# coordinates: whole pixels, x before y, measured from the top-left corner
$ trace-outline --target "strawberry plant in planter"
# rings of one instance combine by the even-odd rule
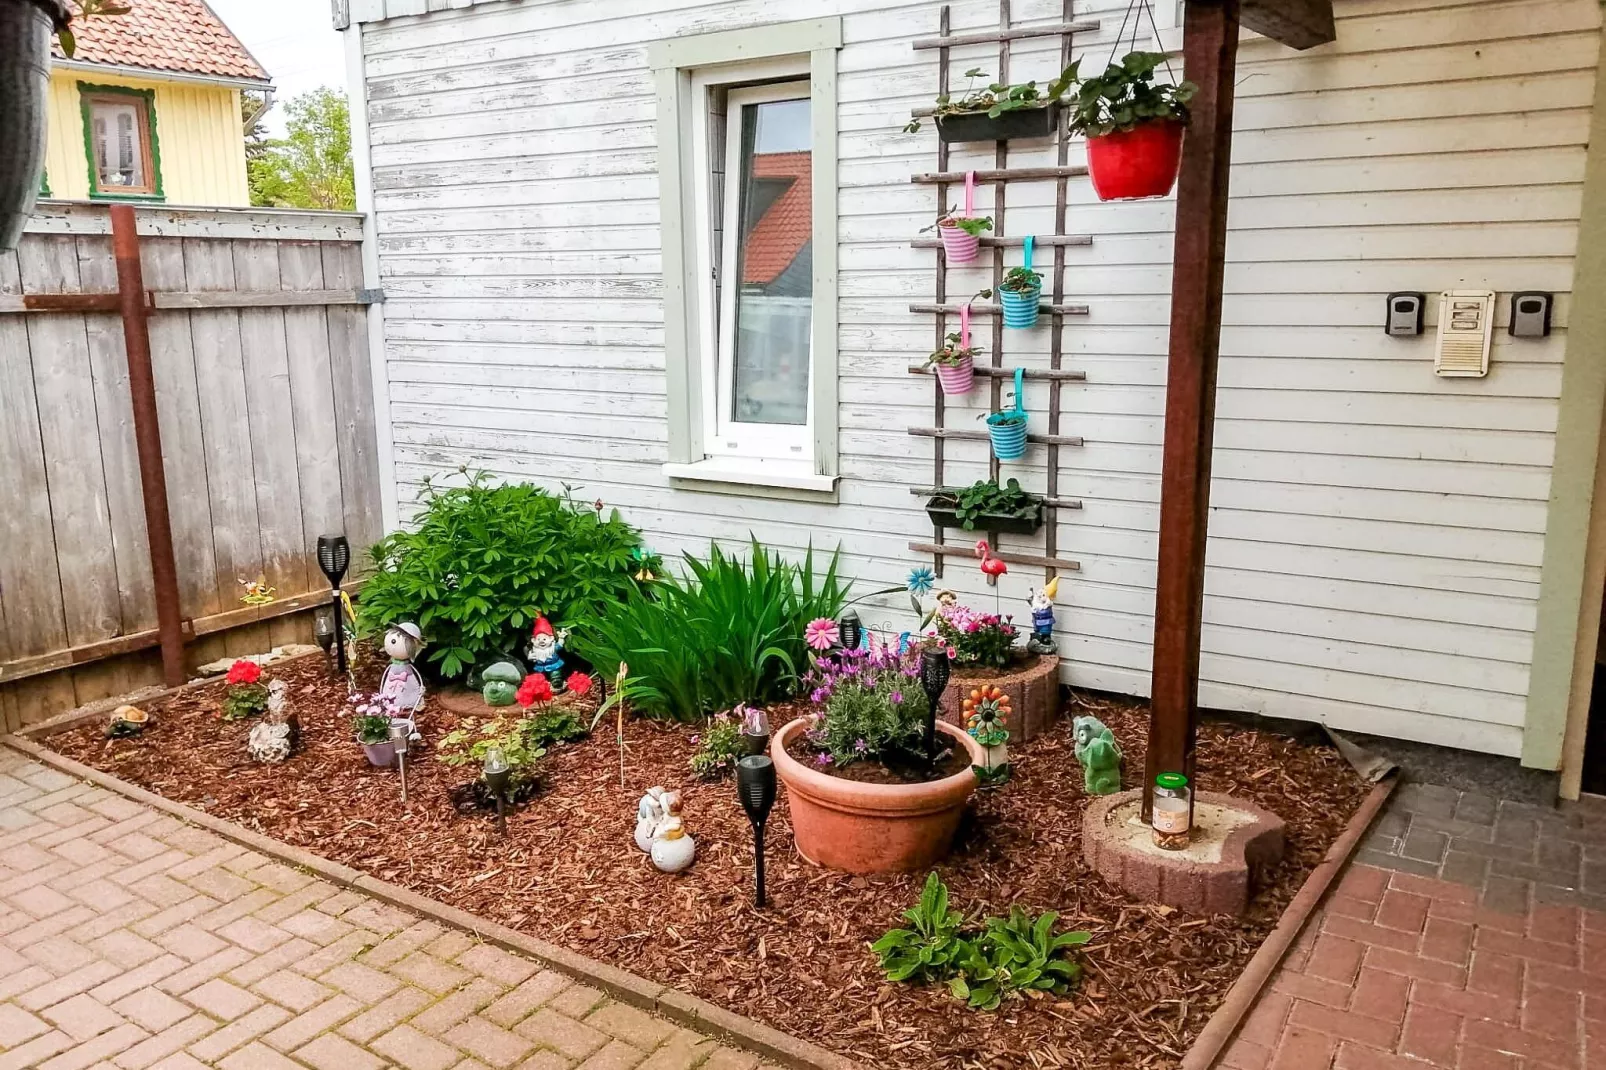
[[[934,116],[940,139],[947,142],[992,141],[1052,137],[1058,127],[1061,97],[1074,79],[1074,64],[1041,90],[1035,80],[1015,85],[992,83],[981,89],[974,88],[975,80],[989,77],[977,67],[965,72],[968,82],[964,95],[956,101],[946,94],[937,97]],[[903,127],[906,132],[917,132],[921,127],[917,117]]]
[[[1167,60],[1162,53],[1133,51],[1098,77],[1076,80],[1076,63],[1067,72],[1078,83],[1073,99],[1070,129],[1087,137],[1088,166],[1092,185],[1100,200],[1136,199],[1169,195],[1180,166],[1183,136],[1189,117],[1187,103],[1198,90],[1191,82],[1155,84],[1155,70]]]
[[[1001,486],[995,481],[981,480],[963,489],[941,490],[927,502],[928,517],[939,527],[954,527],[970,530],[1031,534],[1043,524],[1043,499],[1023,490],[1017,479],[1011,478]]]
[[[931,353],[925,361],[925,366],[934,368],[944,394],[952,396],[969,394],[974,382],[974,358],[978,352],[976,347],[964,344],[962,333],[950,333],[946,337],[943,347]]]
[[[991,216],[978,217],[960,214],[957,209],[952,209],[936,222],[936,226],[950,264],[964,264],[973,262],[978,254],[980,237],[994,228]]]

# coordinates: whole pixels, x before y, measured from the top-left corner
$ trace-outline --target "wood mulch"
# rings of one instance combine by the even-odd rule
[[[45,741],[62,753],[167,796],[427,895],[698,996],[880,1068],[1174,1067],[1367,791],[1334,750],[1227,723],[1202,726],[1198,747],[1201,786],[1249,798],[1287,820],[1288,857],[1244,918],[1197,918],[1133,902],[1088,871],[1081,855],[1082,790],[1068,715],[1043,735],[1011,750],[1016,778],[1000,791],[980,793],[955,852],[940,868],[957,906],[973,917],[1008,913],[1011,905],[1060,911],[1062,926],[1092,930],[1084,982],[1066,997],[1011,1002],[995,1013],[969,1012],[939,987],[917,988],[885,982],[868,947],[915,901],[925,873],[865,879],[817,869],[795,854],[783,791],[769,825],[768,910],[752,908],[752,837],[731,781],[700,783],[687,772],[694,729],[627,720],[624,789],[611,715],[590,740],[557,749],[545,759],[545,792],[510,816],[508,839],[499,839],[488,816],[455,812],[447,796],[469,776],[434,760],[426,747],[409,762],[410,805],[400,804],[396,772],[369,768],[342,712],[344,690],[311,658],[283,668],[302,727],[302,748],[283,766],[254,765],[244,751],[249,724],[220,721],[221,685],[189,691],[156,712],[157,724],[141,738],[106,742],[99,723],[84,724]],[[654,783],[684,790],[687,827],[697,840],[697,864],[679,877],[660,874],[631,842],[637,798]],[[1146,709],[1142,703],[1075,694],[1066,713],[1095,713],[1111,727],[1128,756],[1124,784],[1136,785],[1145,748]],[[419,720],[427,741],[440,738],[457,720],[431,703]]]

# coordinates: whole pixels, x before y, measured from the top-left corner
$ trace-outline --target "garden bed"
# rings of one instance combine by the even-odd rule
[[[732,782],[698,783],[687,771],[695,728],[628,721],[624,790],[611,715],[589,741],[556,748],[543,762],[544,792],[508,817],[509,837],[502,841],[487,816],[457,814],[447,794],[472,774],[435,761],[427,746],[409,757],[410,804],[400,804],[396,772],[369,768],[352,738],[341,684],[329,680],[317,658],[282,667],[302,728],[302,747],[285,765],[255,765],[244,753],[249,724],[218,719],[221,685],[191,690],[153,711],[158,722],[141,737],[107,742],[100,722],[80,724],[42,742],[64,754],[166,796],[704,999],[879,1067],[1173,1067],[1368,790],[1334,751],[1235,725],[1202,726],[1198,754],[1201,786],[1251,799],[1287,820],[1287,858],[1244,918],[1197,918],[1133,902],[1087,870],[1079,841],[1084,800],[1067,717],[1030,742],[1010,747],[1016,779],[1000,791],[982,793],[951,858],[940,867],[956,907],[974,916],[1008,913],[1011,904],[1060,911],[1062,926],[1090,929],[1086,979],[1066,997],[1007,1003],[997,1013],[970,1012],[941,989],[886,983],[868,947],[916,900],[925,873],[865,879],[815,869],[793,851],[784,792],[769,825],[769,909],[753,910],[751,835]],[[653,783],[684,790],[687,827],[698,843],[697,863],[680,877],[660,874],[631,842],[637,798]],[[1094,713],[1112,728],[1128,754],[1125,785],[1136,786],[1145,744],[1145,706],[1078,695],[1072,713]],[[458,720],[431,701],[419,721],[427,742],[440,739]]]

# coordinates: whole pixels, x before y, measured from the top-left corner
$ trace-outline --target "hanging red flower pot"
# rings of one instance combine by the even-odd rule
[[[1088,138],[1087,145],[1089,176],[1095,192],[1101,201],[1136,199],[1165,196],[1170,193],[1178,176],[1185,124],[1174,120],[1155,120],[1139,124],[1131,129]]]

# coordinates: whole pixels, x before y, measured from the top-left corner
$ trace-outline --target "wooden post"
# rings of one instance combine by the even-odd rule
[[[110,211],[130,393],[150,555],[165,683],[172,688],[184,682],[182,621],[149,340],[146,302],[134,208],[129,204],[112,205]]]
[[[1152,810],[1154,779],[1159,772],[1181,771],[1193,782],[1199,660],[1217,365],[1220,336],[1235,68],[1239,26],[1239,0],[1187,0],[1184,21],[1184,77],[1196,85],[1178,185],[1163,458],[1150,728],[1144,775],[1142,817],[1148,821]]]

